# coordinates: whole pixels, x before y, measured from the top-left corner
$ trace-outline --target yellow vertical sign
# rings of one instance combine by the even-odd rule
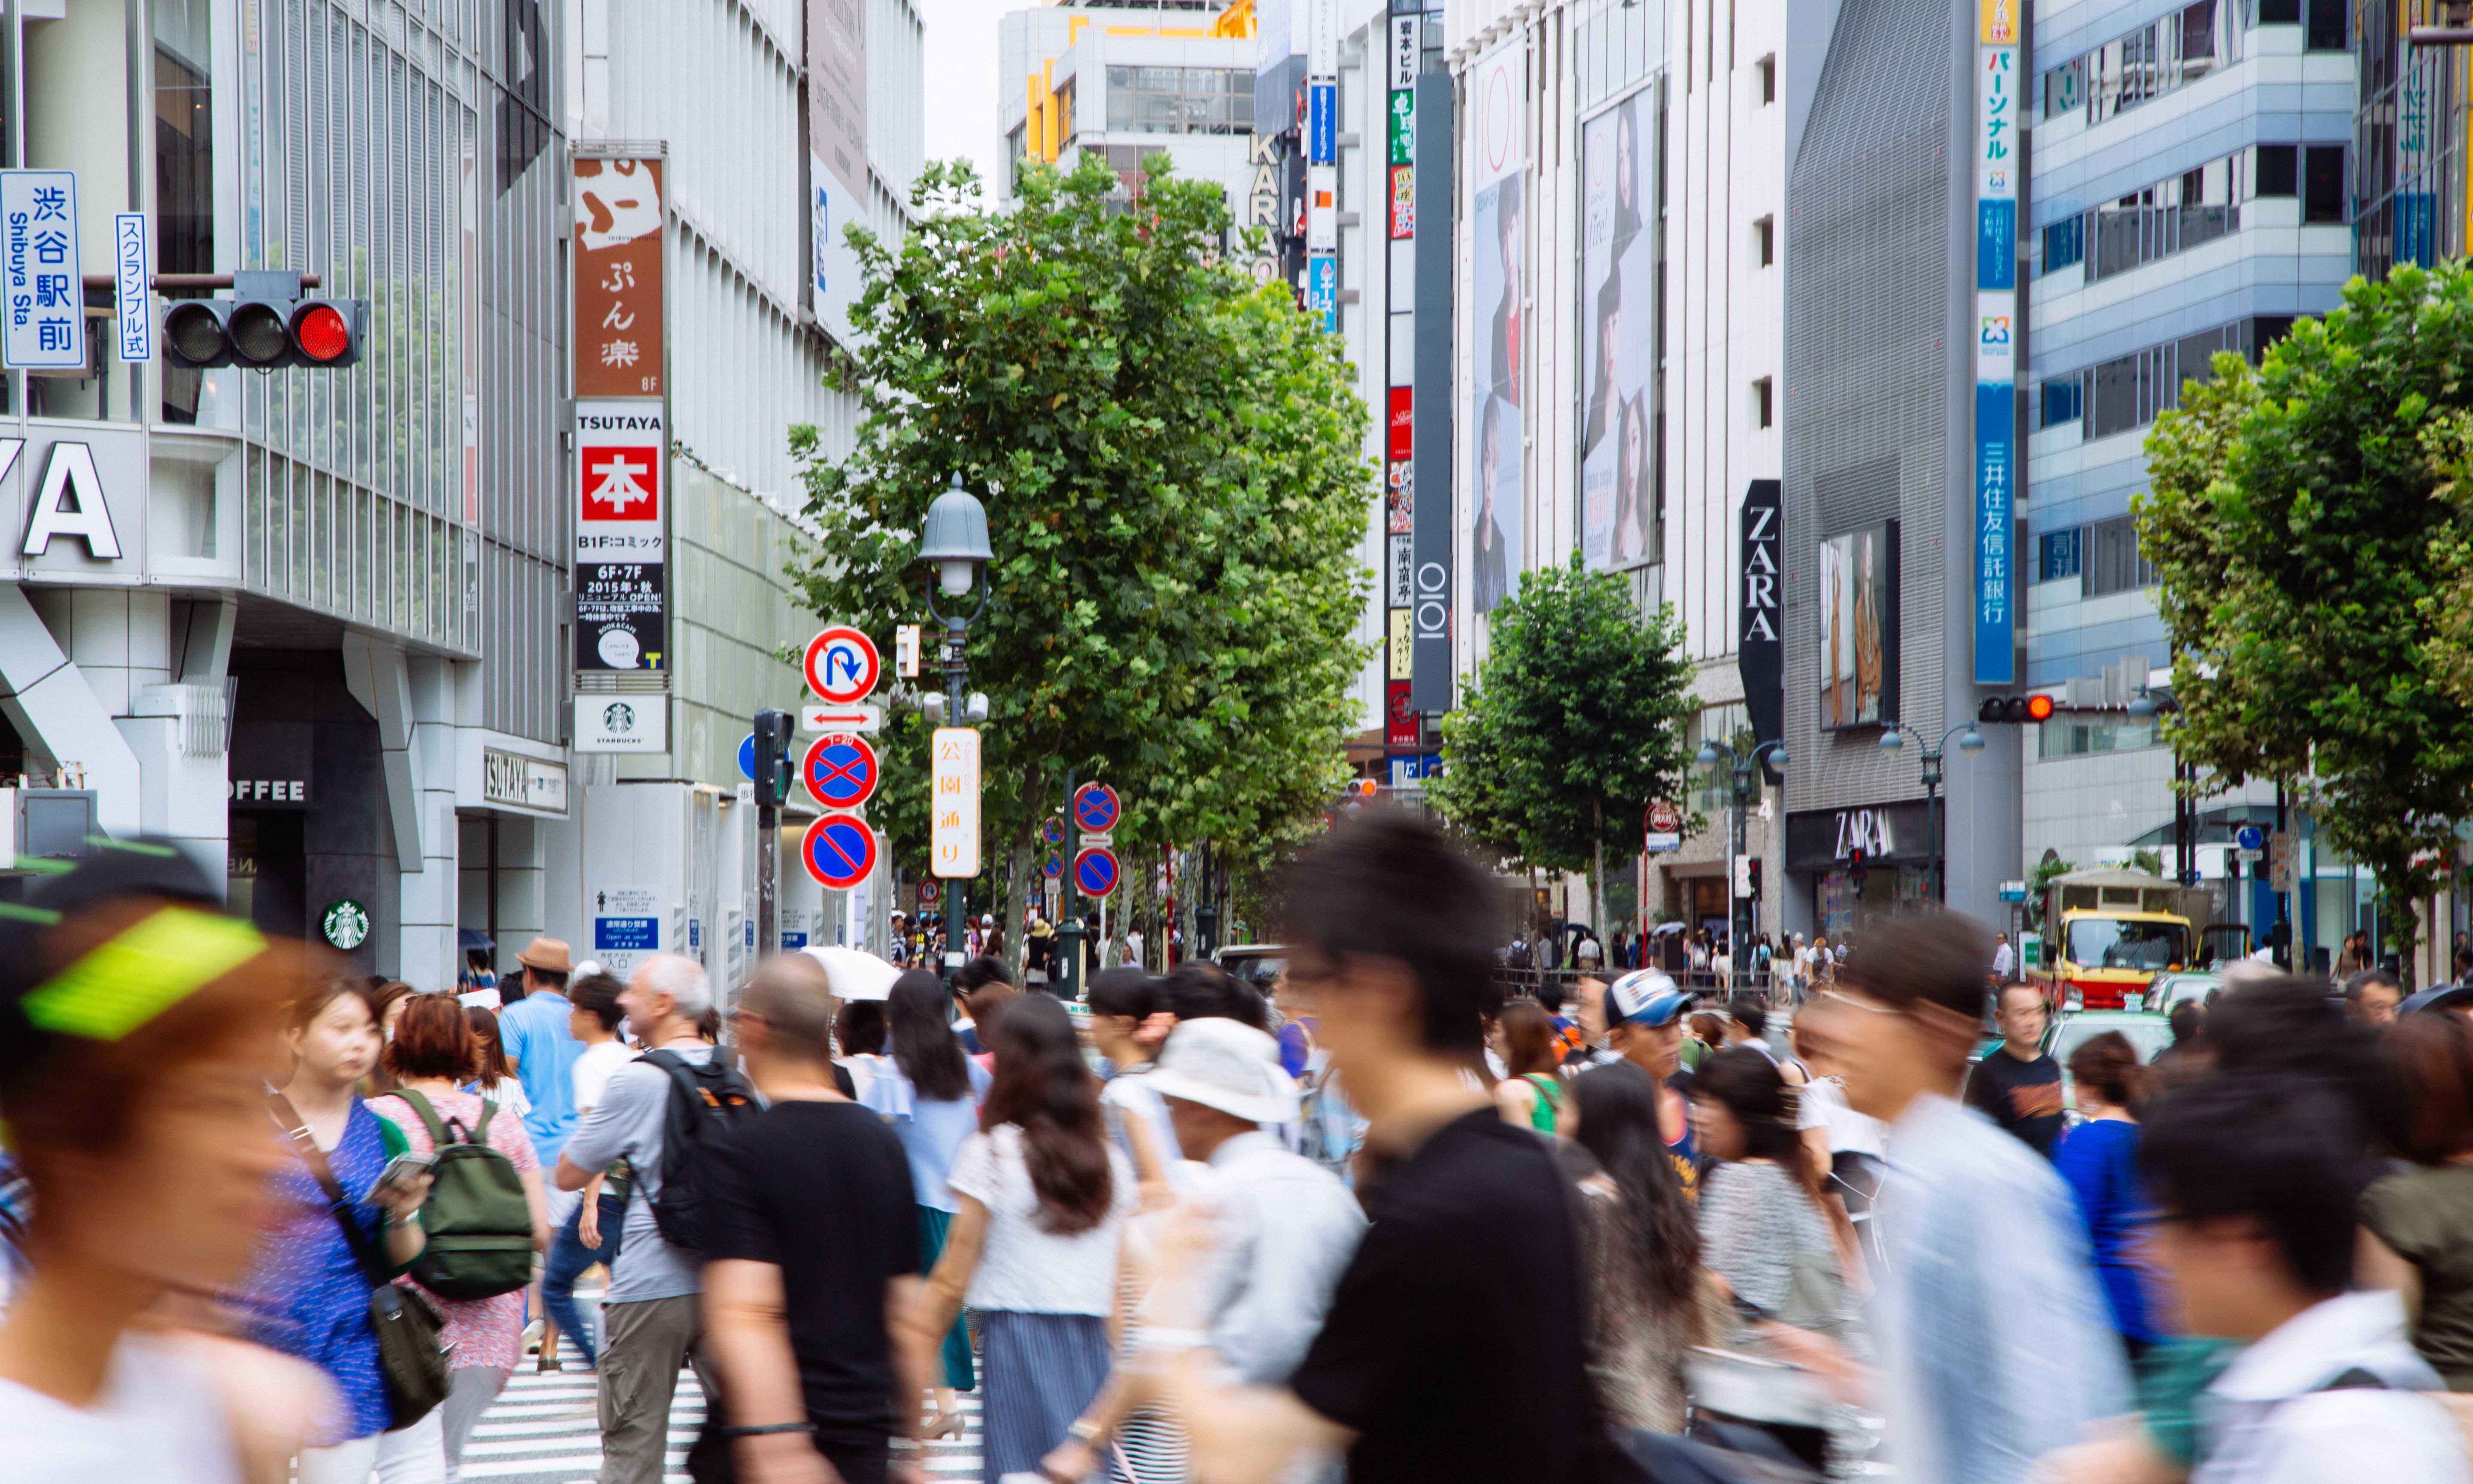
[[[1411,677],[1413,664],[1413,638],[1412,610],[1405,607],[1389,609],[1388,613],[1388,644],[1389,654],[1386,674],[1391,679],[1405,680]]]
[[[931,870],[937,877],[963,878],[977,876],[980,870],[980,736],[973,728],[936,729],[931,738]]]
[[[1980,0],[1981,46],[2004,46],[2016,44],[2019,39],[2019,0]]]

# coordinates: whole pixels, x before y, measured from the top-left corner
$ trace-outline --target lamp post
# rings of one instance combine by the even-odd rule
[[[984,694],[964,694],[969,674],[964,642],[970,624],[983,614],[989,599],[989,586],[980,584],[976,606],[968,616],[948,615],[936,609],[935,596],[939,586],[948,598],[958,599],[971,592],[982,565],[993,560],[983,502],[964,489],[959,471],[954,472],[949,488],[932,502],[926,514],[918,560],[931,567],[937,579],[927,591],[929,612],[944,626],[945,694],[927,694],[923,705],[931,726],[943,726],[948,718],[975,725],[987,719],[988,704]],[[947,979],[965,955],[967,901],[964,877],[949,878],[943,905],[947,942],[943,967]]]
[[[1737,862],[1745,852],[1746,811],[1758,795],[1760,766],[1765,754],[1781,772],[1789,760],[1782,739],[1759,743],[1740,754],[1728,742],[1705,740],[1694,758],[1699,764],[1715,768],[1722,762],[1732,771],[1731,824],[1727,887],[1730,898],[1731,956],[1737,984],[1747,983],[1750,953],[1749,898],[1736,891]]]
[[[1931,898],[1937,903],[1946,901],[1938,790],[1943,778],[1943,757],[1952,737],[1957,737],[1960,750],[1970,754],[1981,751],[1986,741],[1973,721],[1953,726],[1936,743],[1923,750],[1921,780],[1927,792],[1930,859],[1928,888]],[[1879,745],[1884,751],[1900,751],[1905,745],[1903,733],[1911,733],[1920,745],[1924,735],[1906,724],[1893,721],[1882,734]]]

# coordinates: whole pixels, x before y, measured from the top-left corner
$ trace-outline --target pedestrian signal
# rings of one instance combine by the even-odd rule
[[[2049,695],[2030,694],[2022,696],[1997,696],[1986,698],[1979,708],[1979,722],[1984,724],[2021,724],[2048,720],[2054,712],[2054,702]]]

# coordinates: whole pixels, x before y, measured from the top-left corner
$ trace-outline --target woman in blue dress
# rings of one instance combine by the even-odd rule
[[[2087,1231],[2093,1265],[2115,1325],[2133,1361],[2160,1337],[2149,1317],[2149,1270],[2137,1254],[2137,1242],[2147,1204],[2136,1165],[2140,1132],[2132,1109],[2143,1098],[2147,1074],[2127,1039],[2117,1031],[2090,1038],[2072,1052],[2068,1063],[2081,1122],[2067,1131],[2053,1148],[2053,1165],[2072,1190]]]
[[[297,1152],[276,1182],[281,1216],[240,1293],[254,1340],[319,1366],[335,1389],[337,1409],[300,1456],[297,1484],[365,1484],[374,1470],[385,1484],[444,1484],[442,1422],[435,1410],[410,1426],[395,1432],[369,1309],[372,1281],[353,1253],[316,1177]],[[377,1188],[389,1160],[407,1147],[401,1135],[369,1110],[354,1089],[375,1064],[381,1045],[375,1016],[355,981],[337,976],[322,982],[295,1008],[290,1038],[298,1067],[281,1093],[324,1157],[370,1248],[383,1240],[386,1258],[399,1270],[420,1254],[426,1238],[414,1218],[429,1179]]]

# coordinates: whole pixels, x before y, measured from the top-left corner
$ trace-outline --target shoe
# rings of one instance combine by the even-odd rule
[[[925,1442],[948,1438],[960,1439],[964,1429],[964,1418],[958,1410],[950,1411],[939,1411],[922,1431],[921,1441]]]
[[[537,1354],[540,1352],[543,1330],[543,1325],[541,1321],[537,1320],[526,1326],[522,1333],[523,1354]]]
[[[564,1372],[563,1361],[556,1357],[548,1355],[541,1355],[537,1362],[537,1373]]]

